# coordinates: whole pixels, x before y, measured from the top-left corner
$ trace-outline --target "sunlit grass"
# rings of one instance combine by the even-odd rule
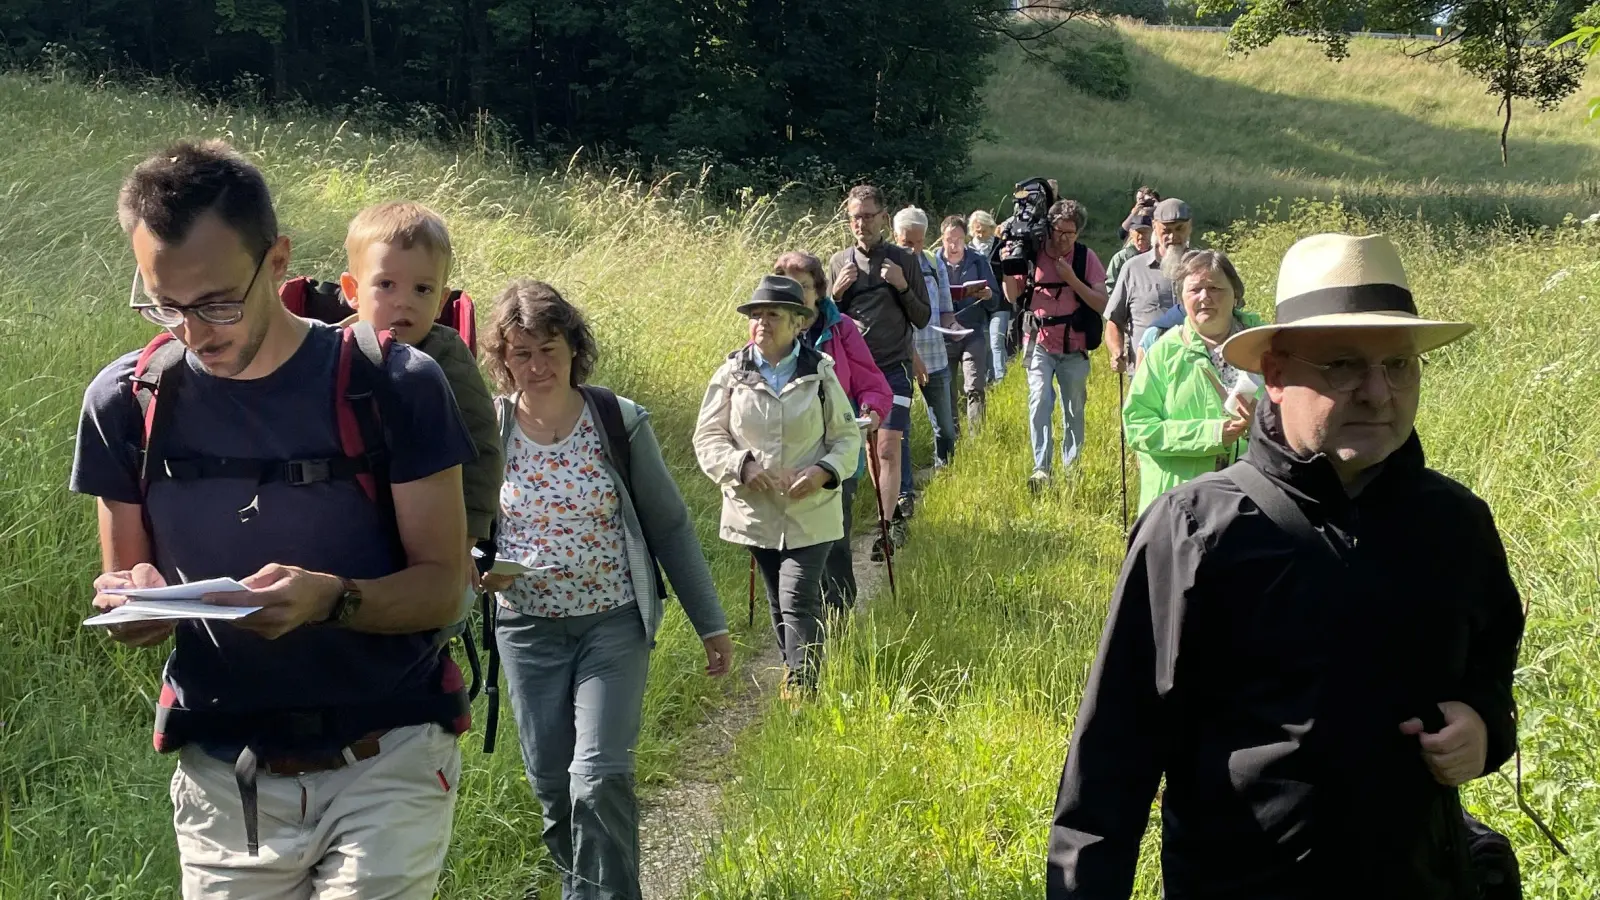
[[[1115,382],[1099,359],[1090,389],[1087,455],[1080,468],[1050,495],[1034,501],[1023,486],[1029,471],[1023,380],[1008,375],[983,436],[959,449],[954,467],[931,487],[899,565],[899,598],[881,597],[833,653],[821,700],[792,716],[776,707],[741,749],[739,786],[726,805],[730,824],[698,888],[708,898],[868,897],[1037,898],[1043,891],[1046,833],[1070,731],[1122,553]],[[1578,313],[1600,284],[1599,239],[1592,230],[1473,233],[1384,222],[1400,244],[1423,311],[1479,322],[1476,335],[1432,356],[1419,428],[1432,464],[1488,498],[1508,546],[1516,580],[1533,610],[1517,679],[1529,800],[1558,826],[1585,872],[1600,872],[1600,729],[1592,714],[1600,700],[1595,658],[1600,569],[1599,443],[1600,325]],[[1466,791],[1471,809],[1516,841],[1530,898],[1591,898],[1595,891],[1569,863],[1557,862],[1502,783],[1488,779]],[[1215,238],[1234,252],[1255,310],[1268,314],[1279,258],[1296,238],[1322,230],[1371,228],[1332,207],[1312,205],[1290,218]],[[1138,897],[1158,897],[1154,828],[1147,836]]]
[[[762,628],[744,631],[745,557],[716,539],[718,495],[694,464],[689,438],[704,384],[723,356],[743,340],[735,309],[780,248],[831,244],[812,222],[779,221],[767,202],[728,213],[681,182],[659,185],[568,172],[517,174],[488,146],[447,150],[360,133],[353,127],[240,113],[151,93],[107,90],[0,75],[0,132],[29,136],[0,150],[0,535],[0,898],[154,898],[174,895],[176,868],[166,788],[173,761],[150,750],[151,709],[163,654],[123,650],[81,627],[98,567],[91,502],[65,490],[82,390],[101,365],[148,340],[153,330],[125,309],[133,262],[113,213],[118,184],[135,162],[160,145],[179,136],[225,136],[262,165],[279,203],[280,221],[294,243],[294,272],[331,277],[343,269],[342,237],[350,215],[365,204],[396,197],[424,201],[446,216],[458,254],[455,281],[486,304],[510,277],[529,275],[550,281],[588,312],[603,352],[596,379],[647,406],[710,556],[741,645],[770,641]],[[467,766],[443,896],[475,899],[520,896],[542,862],[540,816],[527,786],[508,712],[496,755],[485,758],[478,733],[465,740]],[[675,603],[654,656],[639,761],[641,780],[654,784],[671,770],[675,741],[726,688],[701,676],[704,655]]]

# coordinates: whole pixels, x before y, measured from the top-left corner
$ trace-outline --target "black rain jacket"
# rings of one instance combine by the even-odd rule
[[[1121,900],[1131,893],[1141,839],[1160,778],[1167,777],[1161,804],[1163,885],[1166,899],[1291,900],[1322,898],[1474,898],[1457,791],[1437,784],[1424,765],[1416,737],[1400,734],[1399,725],[1429,704],[1456,699],[1470,705],[1488,725],[1487,773],[1499,768],[1515,750],[1513,674],[1525,618],[1488,505],[1463,486],[1427,467],[1415,432],[1356,497],[1349,497],[1326,457],[1299,458],[1284,444],[1272,404],[1264,400],[1244,460],[1284,488],[1349,566],[1318,564],[1221,473],[1207,474],[1161,496],[1136,523],[1068,751],[1049,840],[1047,896],[1053,900]]]

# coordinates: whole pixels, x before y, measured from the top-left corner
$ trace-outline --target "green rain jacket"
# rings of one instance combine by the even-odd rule
[[[1152,346],[1134,375],[1123,411],[1127,446],[1137,452],[1140,481],[1139,514],[1159,495],[1202,474],[1218,470],[1238,459],[1248,446],[1245,436],[1230,444],[1223,444],[1222,428],[1231,417],[1223,408],[1223,397],[1215,386],[1223,382],[1205,347],[1186,321],[1184,325],[1172,329]],[[1247,328],[1264,324],[1258,316],[1242,310],[1234,312],[1236,320]]]

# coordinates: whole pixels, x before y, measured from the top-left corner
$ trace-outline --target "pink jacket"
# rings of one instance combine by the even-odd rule
[[[876,365],[856,322],[839,312],[831,298],[823,298],[819,303],[819,317],[824,330],[816,338],[816,347],[834,359],[836,374],[847,396],[864,414],[868,410],[876,411],[882,420],[887,420],[892,409],[893,397],[889,383]]]

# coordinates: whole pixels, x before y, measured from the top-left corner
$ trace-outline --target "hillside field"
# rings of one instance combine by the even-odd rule
[[[976,146],[973,160],[986,179],[974,202],[1010,211],[1010,185],[1033,174],[1057,177],[1065,195],[1087,202],[1091,235],[1111,241],[1141,182],[1192,204],[1199,230],[1221,229],[1279,199],[1338,199],[1369,214],[1393,212],[1437,222],[1460,216],[1482,225],[1502,216],[1547,224],[1600,211],[1600,128],[1584,119],[1585,100],[1600,93],[1600,67],[1592,66],[1583,87],[1557,110],[1542,113],[1526,102],[1515,106],[1508,167],[1499,164],[1497,100],[1454,65],[1407,58],[1402,49],[1421,45],[1392,40],[1356,39],[1348,58],[1335,64],[1304,39],[1284,38],[1250,56],[1227,57],[1224,34],[1118,26],[1113,32],[1125,41],[1132,61],[1133,97],[1123,102],[1077,94],[1050,71],[1016,53],[1002,54],[986,92],[988,141]]]

